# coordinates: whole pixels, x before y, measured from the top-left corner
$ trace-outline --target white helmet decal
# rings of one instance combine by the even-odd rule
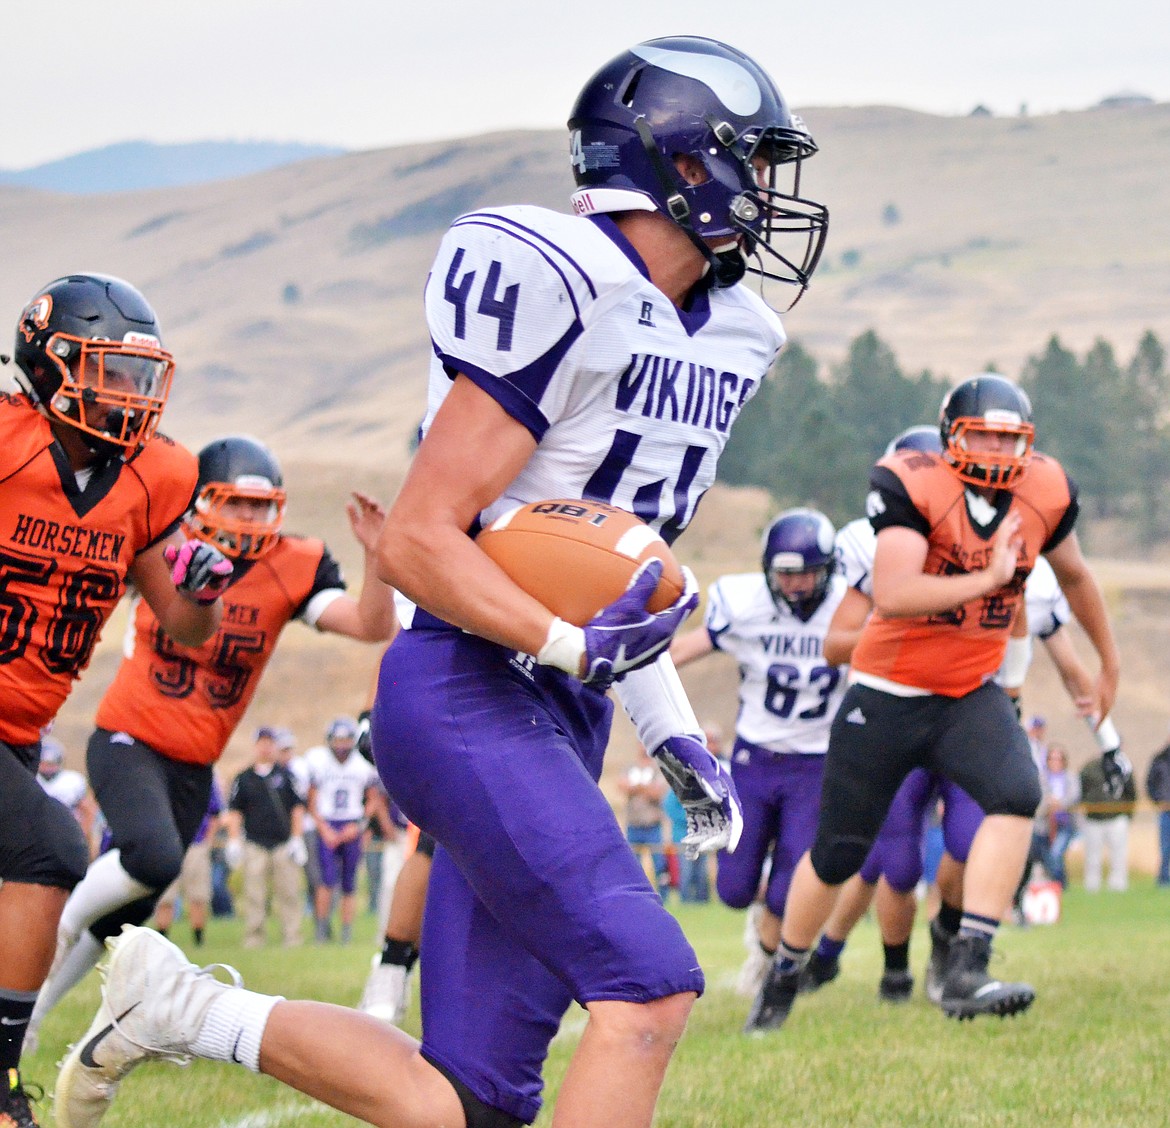
[[[631,52],[656,67],[704,83],[732,113],[742,116],[750,116],[759,110],[763,101],[762,93],[755,78],[747,69],[730,59],[711,55],[663,48],[644,43],[631,47]]]

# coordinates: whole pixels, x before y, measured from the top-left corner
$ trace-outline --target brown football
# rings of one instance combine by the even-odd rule
[[[664,573],[647,607],[659,612],[674,603],[684,591],[684,580],[680,566],[665,541],[643,521],[627,511],[603,503],[583,500],[555,499],[520,505],[499,517],[480,532],[475,542],[515,583],[560,618],[581,627],[624,592],[637,566],[654,556],[664,560]]]

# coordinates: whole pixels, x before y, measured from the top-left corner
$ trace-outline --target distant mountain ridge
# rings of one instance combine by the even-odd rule
[[[182,186],[238,178],[309,159],[337,156],[347,151],[343,148],[299,143],[210,141],[182,144],[159,144],[143,141],[129,141],[98,148],[19,171],[0,170],[0,183],[71,194],[84,195]]]

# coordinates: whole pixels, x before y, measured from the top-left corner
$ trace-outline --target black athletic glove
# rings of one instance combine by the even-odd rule
[[[373,756],[370,727],[370,710],[366,709],[359,713],[356,746],[361,755],[370,762],[374,763]]]
[[[1104,752],[1101,758],[1101,764],[1104,777],[1105,790],[1111,800],[1118,800],[1122,798],[1126,785],[1132,776],[1132,765],[1119,745],[1117,748]]]

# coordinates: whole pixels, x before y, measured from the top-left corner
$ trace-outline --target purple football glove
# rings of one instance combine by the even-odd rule
[[[663,571],[663,562],[657,558],[652,558],[639,566],[624,594],[602,610],[584,627],[585,671],[582,679],[585,684],[604,689],[630,671],[652,662],[669,644],[677,630],[698,604],[697,585],[689,569],[684,568],[684,590],[677,601],[662,612],[653,613],[645,607],[655,590]]]
[[[1119,745],[1117,748],[1104,752],[1101,757],[1101,763],[1104,779],[1104,785],[1106,793],[1112,800],[1121,800],[1126,784],[1132,776],[1132,765]]]
[[[695,858],[700,854],[721,849],[734,852],[743,830],[742,808],[731,775],[717,758],[696,737],[681,735],[669,738],[652,753],[672,789],[684,808],[687,820],[687,833],[682,842],[688,857]]]
[[[171,578],[177,589],[188,598],[202,605],[212,604],[220,596],[230,583],[233,573],[233,563],[213,546],[202,541],[191,539],[180,546],[168,545],[164,550],[164,559],[171,568]]]

